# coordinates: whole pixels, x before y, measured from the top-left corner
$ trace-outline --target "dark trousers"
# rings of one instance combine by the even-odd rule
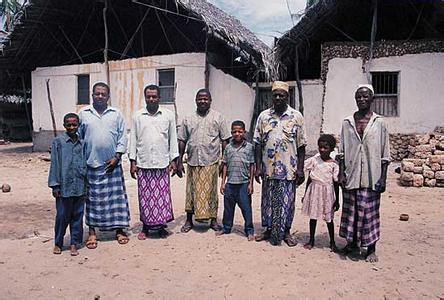
[[[232,229],[236,202],[241,210],[245,223],[244,229],[246,236],[254,234],[254,228],[252,218],[251,197],[248,193],[248,183],[240,184],[234,184],[226,183],[224,193],[224,204],[223,223],[223,227],[224,233],[230,233]]]
[[[70,230],[71,241],[70,245],[76,245],[82,243],[83,237],[83,221],[84,207],[85,201],[83,196],[78,197],[74,197],[64,198],[61,197],[56,199],[56,215],[54,231],[55,231],[55,245],[61,248],[63,247],[64,235],[69,224]]]

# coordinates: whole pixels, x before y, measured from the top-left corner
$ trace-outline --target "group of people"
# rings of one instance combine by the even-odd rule
[[[332,251],[337,251],[334,236],[333,214],[339,209],[339,185],[343,192],[342,216],[339,235],[347,240],[347,244],[341,251],[345,254],[355,254],[362,247],[367,247],[366,260],[376,262],[376,243],[379,239],[379,205],[381,193],[385,191],[388,164],[390,160],[388,130],[382,118],[371,110],[374,92],[371,85],[359,86],[354,96],[359,110],[343,121],[337,159],[330,157],[336,146],[335,136],[324,134],[318,140],[319,154],[305,160],[306,135],[304,121],[302,114],[288,105],[289,89],[288,83],[277,81],[272,84],[272,107],[259,114],[252,143],[246,141],[245,122],[238,120],[231,123],[231,135],[223,115],[211,108],[212,98],[209,90],[201,89],[195,94],[196,111],[183,119],[177,130],[175,113],[160,106],[160,91],[157,85],[147,85],[144,90],[146,106],[133,115],[129,143],[130,175],[137,180],[140,216],[143,226],[137,238],[145,241],[150,231],[155,231],[161,237],[168,237],[167,223],[174,219],[170,186],[170,176],[184,177],[184,156],[186,152],[186,220],[180,231],[184,233],[189,232],[196,222],[205,222],[219,235],[231,233],[236,203],[240,207],[245,223],[245,234],[249,241],[268,241],[273,245],[279,245],[284,241],[290,248],[298,243],[290,230],[294,218],[296,188],[308,178],[301,211],[309,217],[310,240],[303,246],[310,250],[314,245],[317,220],[326,220]],[[48,182],[56,199],[55,243],[53,254],[62,253],[64,235],[69,224],[71,235],[71,255],[78,255],[77,245],[82,243],[84,206],[86,201],[85,222],[90,227],[86,247],[93,250],[98,244],[96,229],[115,231],[117,243],[126,244],[130,240],[125,230],[129,225],[130,216],[121,163],[122,156],[127,150],[127,136],[123,117],[118,110],[108,105],[110,94],[109,86],[100,82],[93,86],[92,103],[77,114],[69,113],[64,117],[65,133],[54,139],[51,150],[51,164]],[[255,235],[252,217],[251,200],[254,179],[262,184],[261,199],[261,221],[264,231]],[[224,197],[224,212],[221,226],[217,222],[218,190]],[[217,185],[219,174],[222,178],[219,190]]]

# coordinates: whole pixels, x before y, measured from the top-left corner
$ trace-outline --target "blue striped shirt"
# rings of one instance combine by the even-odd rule
[[[227,146],[224,151],[223,161],[227,166],[227,183],[234,184],[240,184],[249,182],[249,175],[250,165],[254,163],[254,148],[252,144],[244,141],[240,147],[236,148],[233,142],[230,142]]]

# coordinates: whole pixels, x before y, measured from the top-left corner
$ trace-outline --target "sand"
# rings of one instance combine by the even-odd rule
[[[179,231],[184,221],[185,179],[171,178],[175,220],[168,226],[173,235],[164,240],[154,236],[144,241],[137,240],[136,236],[141,226],[139,219],[136,183],[128,174],[128,160],[123,160],[131,212],[131,241],[126,245],[118,245],[111,233],[100,233],[98,249],[80,248],[78,257],[71,257],[68,250],[57,256],[52,254],[55,202],[47,185],[49,162],[42,159],[48,157],[48,153],[31,153],[31,144],[0,145],[0,183],[9,183],[13,190],[9,193],[0,193],[0,299],[95,299],[116,299],[120,298],[133,299],[151,298],[156,299],[226,298],[233,299],[267,298],[288,299],[302,298],[313,299],[349,299],[359,297],[365,299],[444,299],[444,235],[443,231],[444,189],[399,187],[392,165],[389,173],[388,190],[381,198],[381,240],[376,247],[380,261],[374,264],[347,259],[330,252],[326,226],[319,221],[315,249],[306,251],[302,246],[308,239],[308,219],[300,214],[303,186],[298,190],[296,216],[292,228],[300,244],[291,249],[285,245],[274,247],[267,243],[248,242],[242,233],[243,223],[239,209],[236,210],[235,229],[232,234],[218,237],[203,224],[185,235]],[[260,232],[260,186],[256,184],[253,199],[253,214],[256,232]],[[410,220],[404,223],[398,219],[401,213],[409,214]],[[344,240],[337,236],[337,246],[344,246]],[[340,215],[339,211],[335,217],[337,234]],[[218,216],[222,216],[222,196]]]

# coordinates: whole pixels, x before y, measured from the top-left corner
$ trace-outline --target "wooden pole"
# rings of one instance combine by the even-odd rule
[[[21,77],[23,92],[24,100],[25,112],[27,121],[28,129],[30,133],[31,139],[32,137],[32,127],[30,118],[28,110],[27,101],[27,97],[25,84],[24,75],[21,76]]]
[[[206,27],[205,47],[205,68],[204,72],[205,80],[205,88],[208,89],[209,89],[209,82],[210,72],[208,60],[208,45],[209,29],[210,28]]]
[[[106,0],[104,1],[105,5],[103,9],[103,18],[104,26],[105,42],[105,46],[103,51],[104,57],[104,62],[106,70],[106,82],[110,88],[110,75],[108,57],[108,51],[109,45],[108,36],[107,15],[108,4],[108,0]]]
[[[299,63],[298,46],[296,46],[295,49],[295,73],[296,81],[298,92],[299,106],[299,110],[302,115],[304,114],[304,107],[302,91],[302,85],[300,80],[299,71]],[[293,103],[293,108],[295,104],[296,103]],[[295,102],[295,98],[293,101]]]
[[[51,100],[49,83],[50,79],[46,79],[47,96],[49,105],[51,118],[52,122],[54,137],[57,137],[57,133],[56,124],[54,113],[52,100]]]
[[[367,68],[365,68],[367,80],[368,83],[371,83],[371,78],[370,69],[373,56],[373,50],[374,44],[377,28],[377,18],[378,6],[378,2],[377,0],[373,0],[372,2],[373,6],[373,15],[371,31],[370,42],[369,55],[369,59],[367,64]]]

